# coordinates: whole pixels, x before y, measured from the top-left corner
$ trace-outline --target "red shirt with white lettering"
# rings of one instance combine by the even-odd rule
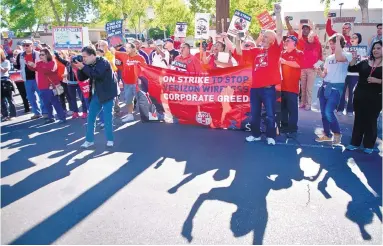
[[[282,83],[282,91],[295,93],[298,94],[299,92],[299,82],[301,74],[301,68],[297,68],[284,64],[281,65],[282,69],[282,78],[283,76]],[[284,51],[283,51],[281,56],[284,60],[289,61],[295,61],[300,67],[302,64],[303,56],[303,52],[296,49],[290,52]]]
[[[234,55],[232,55],[236,61],[237,61],[240,66],[251,65],[252,65],[254,59],[252,59],[252,57],[241,55],[238,54],[235,48],[233,54]]]
[[[279,84],[281,83],[280,62],[281,53],[282,49],[282,45],[275,41],[268,49],[260,48],[254,48],[247,50],[243,50],[243,56],[250,56],[253,61],[252,70],[252,88],[261,88]]]
[[[120,52],[116,51],[115,54],[115,59],[120,61],[122,65],[118,65],[117,68],[122,71],[122,79],[125,84],[136,84],[137,82],[140,71],[138,64],[146,64],[145,60],[141,55],[137,54],[134,56],[130,56],[125,52]]]
[[[172,68],[173,68],[178,71],[183,71],[195,73],[199,73],[202,71],[201,62],[201,61],[194,56],[190,54],[188,54],[190,55],[184,58],[182,55],[177,56],[172,64]]]

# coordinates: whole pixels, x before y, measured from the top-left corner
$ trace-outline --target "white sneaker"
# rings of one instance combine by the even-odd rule
[[[90,147],[94,145],[94,142],[90,142],[86,141],[81,145],[82,146],[80,147],[85,149]]]
[[[267,138],[267,141],[268,145],[275,145],[276,143],[274,139],[272,138]]]
[[[346,114],[350,117],[353,117],[355,115],[352,113],[348,113]]]
[[[128,114],[123,120],[122,118],[122,122],[126,123],[127,122],[135,120],[134,119],[134,118],[133,114]]]
[[[339,111],[337,113],[338,116],[342,116],[343,114],[343,112]]]
[[[261,137],[259,137],[257,138],[251,135],[251,136],[246,137],[246,141],[248,142],[259,141],[261,140]]]
[[[67,116],[72,116],[74,112],[69,110],[68,112],[67,110]]]
[[[107,145],[106,143],[107,147],[113,147],[114,146],[114,142],[112,141],[107,141]]]

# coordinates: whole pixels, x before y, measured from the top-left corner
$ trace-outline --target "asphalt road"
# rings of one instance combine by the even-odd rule
[[[276,146],[267,146],[265,142],[245,143],[246,132],[208,129],[194,126],[135,122],[123,124],[116,119],[115,134],[115,147],[107,150],[103,131],[97,134],[95,148],[83,151],[78,148],[84,140],[85,120],[69,120],[67,124],[61,125],[54,124],[43,126],[42,120],[28,121],[30,115],[19,116],[14,121],[3,123],[1,129],[1,244],[14,244],[382,244],[382,160],[378,149],[371,156],[358,151],[349,153],[340,147],[334,149],[328,144],[314,143],[315,133],[321,130],[320,113],[300,111],[299,135],[297,139],[289,140],[280,135]],[[352,118],[343,115],[340,119],[344,145],[349,143],[352,127]]]

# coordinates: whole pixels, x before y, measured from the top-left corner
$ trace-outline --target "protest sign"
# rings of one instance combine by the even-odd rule
[[[177,22],[176,25],[174,36],[179,38],[180,37],[186,37],[187,29],[187,23],[185,22]]]
[[[110,46],[116,46],[116,45],[125,43],[124,40],[123,24],[123,20],[122,19],[120,20],[116,20],[106,23],[105,28],[107,35],[108,42]]]
[[[361,62],[360,61],[368,58],[367,47],[368,46],[349,46],[344,48],[344,51],[349,52],[353,54],[354,55],[352,56],[357,58],[357,62]]]
[[[257,16],[257,18],[262,28],[262,29],[266,30],[272,30],[276,29],[276,25],[271,16],[268,12],[269,11],[265,11],[263,12]]]
[[[198,39],[208,39],[209,37],[209,28],[210,18],[210,14],[206,13],[196,13],[195,18],[195,38]]]
[[[242,12],[238,10],[235,10],[234,16],[232,18],[227,34],[231,36],[236,37],[239,32],[245,32],[249,30],[249,28],[251,21],[251,16],[247,15],[247,14]]]
[[[52,27],[53,35],[53,43],[54,49],[58,50],[67,49],[78,50],[82,49],[83,45],[83,28],[81,27]]]

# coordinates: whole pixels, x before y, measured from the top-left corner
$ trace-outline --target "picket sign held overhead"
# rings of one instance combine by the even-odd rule
[[[187,30],[187,26],[188,26],[186,22],[178,22],[177,21],[175,30],[174,35],[175,37],[180,38],[186,37]]]
[[[195,18],[195,38],[198,39],[208,39],[209,37],[209,32],[210,14],[208,13],[196,13]]]
[[[124,44],[125,42],[124,34],[123,29],[123,21],[121,18],[120,20],[116,20],[106,23],[105,28],[109,45],[114,47],[115,46],[120,44]]]
[[[63,27],[57,26],[59,27],[52,27],[53,37],[53,45],[54,49],[59,50],[65,50],[69,49],[76,50],[81,50],[83,47],[84,42],[83,31],[83,27],[78,27],[74,26],[68,27]],[[88,36],[88,43],[89,41],[89,34]]]
[[[251,21],[252,17],[247,14],[238,10],[235,10],[234,16],[232,17],[231,21],[227,34],[231,36],[236,37],[239,32],[245,32],[249,30],[249,28]]]
[[[276,25],[272,17],[269,13],[268,11],[265,11],[263,12],[257,16],[257,18],[262,28],[262,29],[267,30],[272,30],[276,29]]]

